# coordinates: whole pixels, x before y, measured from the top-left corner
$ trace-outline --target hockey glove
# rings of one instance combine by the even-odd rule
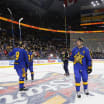
[[[92,72],[92,67],[88,67],[88,71],[87,69],[88,74],[91,74]]]

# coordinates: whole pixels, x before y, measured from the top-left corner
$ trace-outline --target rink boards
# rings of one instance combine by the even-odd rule
[[[58,64],[62,64],[62,61],[59,59],[51,59],[49,60],[43,59],[39,60],[33,60],[33,64],[37,66],[38,65],[47,65]],[[0,68],[4,68],[13,67],[14,63],[14,60],[0,60]],[[104,59],[93,59],[93,61],[91,62],[96,63],[104,63]],[[72,64],[72,62],[70,61],[68,62]]]

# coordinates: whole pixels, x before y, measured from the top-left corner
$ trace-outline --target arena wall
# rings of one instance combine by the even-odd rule
[[[36,66],[39,65],[47,65],[58,64],[62,64],[62,61],[59,59],[52,59],[50,60],[43,59],[39,60],[34,60],[33,62],[35,67],[36,64]],[[0,63],[0,68],[6,68],[13,67],[14,63],[14,60],[1,60]],[[104,63],[104,59],[93,59],[93,63]],[[69,61],[69,63],[73,63],[71,62]]]

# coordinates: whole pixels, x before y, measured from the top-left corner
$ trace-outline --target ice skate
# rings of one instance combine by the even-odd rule
[[[19,89],[20,93],[22,91],[27,91],[29,89],[27,88],[23,87],[25,88],[21,88]]]
[[[77,92],[77,98],[81,98],[81,93],[79,92]]]
[[[85,89],[84,91],[85,95],[89,95],[89,93],[88,89]]]

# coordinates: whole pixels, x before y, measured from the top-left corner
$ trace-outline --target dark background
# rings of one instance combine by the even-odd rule
[[[93,26],[83,27],[80,26],[80,8],[83,6],[87,6],[91,5],[91,2],[92,0],[79,0],[73,5],[69,6],[65,9],[63,5],[64,4],[64,0],[0,0],[0,16],[7,17],[7,18],[11,18],[11,17],[7,9],[8,8],[10,8],[13,13],[14,20],[18,21],[19,19],[19,18],[23,17],[24,18],[23,22],[27,24],[29,24],[35,26],[43,27],[53,29],[57,29],[64,30],[65,28],[65,16],[67,16],[67,23],[66,30],[79,30],[77,31],[84,30],[98,30],[102,28],[103,29],[104,27]],[[51,39],[55,37],[62,38],[66,36],[62,35],[59,35],[63,33],[56,33],[40,31],[27,28],[23,27],[22,28],[22,37],[26,37],[27,35],[31,35],[31,33],[33,37],[38,37],[43,39],[44,38]],[[12,24],[1,21],[0,22],[0,26],[2,29],[6,29],[6,30],[10,36],[11,34],[11,25]],[[15,36],[17,36],[18,38],[19,32],[18,25],[14,25]],[[68,35],[68,40],[69,38],[69,33]],[[100,0],[97,1],[101,2]],[[96,0],[93,0],[94,1]]]

